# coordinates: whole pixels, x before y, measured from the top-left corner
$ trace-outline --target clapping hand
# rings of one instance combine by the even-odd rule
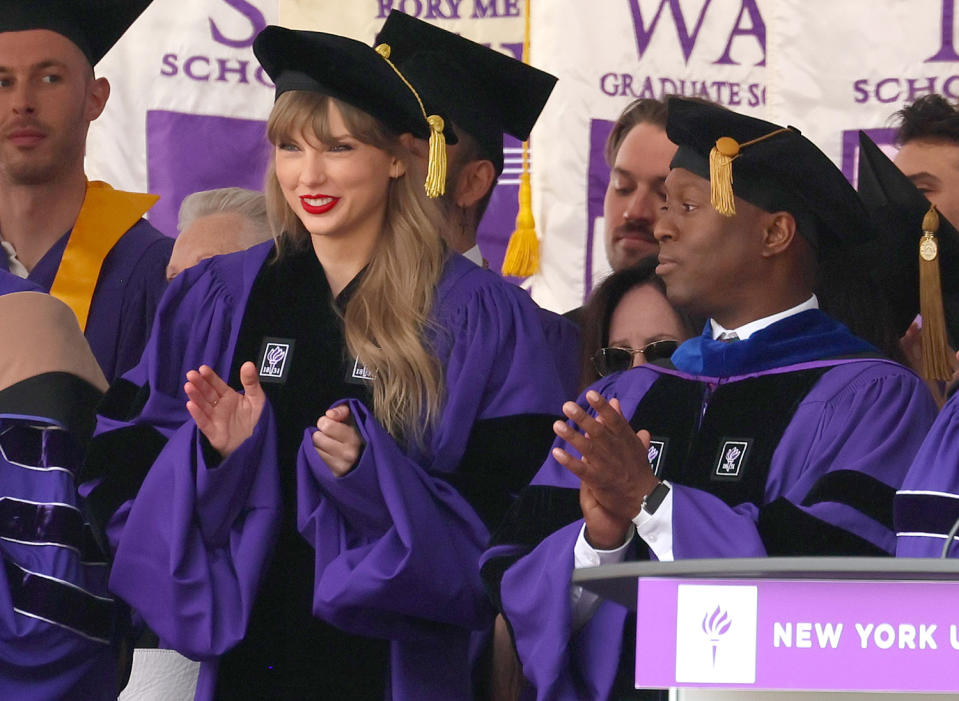
[[[317,430],[312,436],[313,446],[335,476],[341,477],[348,473],[356,464],[362,452],[364,444],[352,421],[349,406],[339,405],[328,410],[317,422]]]
[[[581,429],[582,434],[559,420],[554,425],[554,432],[579,452],[582,457],[578,458],[560,448],[553,448],[554,459],[581,479],[580,501],[586,523],[587,537],[593,546],[600,549],[612,549],[620,546],[624,541],[632,520],[641,510],[644,497],[649,494],[659,481],[653,473],[648,460],[650,434],[646,431],[634,432],[622,414],[617,398],[607,402],[598,392],[590,391],[585,397],[598,416],[592,417],[575,402],[567,402],[563,408],[564,414]]]
[[[186,408],[212,447],[226,458],[244,441],[251,436],[262,412],[266,398],[260,383],[255,364],[247,361],[240,369],[240,379],[244,390],[241,394],[229,387],[208,365],[202,365],[196,370],[191,370],[187,373],[184,388],[188,398]]]

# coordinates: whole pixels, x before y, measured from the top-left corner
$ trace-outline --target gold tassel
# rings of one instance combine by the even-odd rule
[[[783,127],[762,136],[740,144],[734,138],[726,136],[718,138],[709,155],[709,172],[711,204],[721,215],[728,217],[735,216],[736,212],[733,187],[732,161],[739,157],[742,149],[770,138],[779,134],[794,131],[792,127]]]
[[[711,201],[712,206],[722,215],[728,217],[734,216],[736,212],[733,189],[732,161],[739,155],[740,145],[732,137],[721,137],[710,151],[709,162]]]
[[[529,162],[529,141],[522,143],[522,170],[520,175],[519,198],[519,208],[516,220],[516,228],[510,238],[501,269],[503,275],[522,277],[528,277],[536,273],[539,267],[539,245],[535,229],[535,221],[533,216]],[[530,18],[530,8],[531,0],[524,2],[524,37],[522,57],[523,63],[529,64],[531,27]]]
[[[539,265],[539,247],[535,229],[535,222],[531,205],[531,185],[529,172],[524,172],[520,175],[519,198],[519,209],[516,220],[516,228],[509,241],[501,270],[504,275],[522,277],[527,277],[536,273]]]
[[[924,217],[922,224],[923,235],[920,241],[919,248],[920,313],[922,318],[921,339],[921,373],[924,379],[947,381],[952,377],[952,373],[941,290],[940,268],[938,256],[938,245],[936,234],[939,228],[939,216],[933,204]]]
[[[426,193],[429,198],[436,198],[445,194],[447,167],[447,155],[445,137],[443,132],[445,127],[444,120],[439,115],[430,115],[427,119],[431,131],[429,141],[428,166],[427,176],[425,185]]]
[[[418,93],[413,86],[391,61],[391,48],[388,44],[382,43],[373,48],[387,63],[413,94],[430,129],[427,176],[425,186],[426,193],[429,198],[436,198],[445,194],[445,189],[447,169],[447,155],[445,137],[443,133],[445,126],[444,120],[438,115],[427,115],[424,105]]]

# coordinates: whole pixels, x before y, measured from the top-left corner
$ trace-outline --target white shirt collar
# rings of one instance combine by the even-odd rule
[[[475,245],[461,254],[466,258],[480,267],[483,263],[483,258],[478,245]]]
[[[750,322],[734,329],[727,329],[714,320],[710,319],[713,340],[718,339],[721,334],[728,332],[734,332],[739,340],[746,340],[754,333],[761,330],[774,323],[808,310],[819,308],[818,299],[814,293],[808,300],[787,310]]]
[[[18,258],[15,250],[12,244],[0,237],[0,246],[8,259],[8,268],[11,273],[25,279],[29,276],[29,272],[23,264]]]

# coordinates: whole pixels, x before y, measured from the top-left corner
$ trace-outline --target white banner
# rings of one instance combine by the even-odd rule
[[[602,206],[609,170],[603,158],[603,145],[615,118],[635,98],[677,94],[703,96],[740,111],[763,116],[766,93],[766,28],[761,10],[768,4],[750,0],[603,0],[597,4],[570,0],[533,2],[532,62],[561,78],[533,136],[539,156],[534,178],[534,201],[543,242],[541,271],[532,281],[533,296],[545,306],[561,312],[582,304],[585,291],[609,272],[603,241]]]
[[[741,111],[800,128],[851,176],[855,169],[855,131],[863,127],[880,143],[890,142],[889,116],[908,102],[933,90],[959,99],[959,57],[954,0],[532,0],[532,63],[561,78],[532,136],[534,208],[542,244],[542,270],[530,281],[535,299],[559,312],[580,305],[587,290],[608,272],[603,244],[602,199],[609,173],[601,151],[611,123],[631,99],[669,94],[700,95]],[[97,69],[114,84],[108,110],[92,127],[88,153],[88,172],[121,188],[158,192],[163,198],[150,217],[171,235],[180,199],[193,190],[229,185],[260,187],[267,155],[262,123],[268,114],[274,93],[249,49],[256,31],[268,23],[339,33],[370,43],[391,9],[401,10],[517,57],[521,49],[523,0],[156,0]],[[506,139],[506,171],[480,229],[480,246],[496,268],[515,218],[519,143]]]
[[[218,187],[237,186],[261,189],[267,156],[264,122],[272,105],[274,90],[252,53],[252,41],[260,29],[278,20],[278,0],[156,0],[96,68],[96,73],[109,79],[112,89],[105,113],[91,125],[87,153],[87,176],[107,181],[117,188],[158,193],[162,198],[150,213],[151,222],[167,235],[176,235],[176,217],[181,199],[194,191]]]

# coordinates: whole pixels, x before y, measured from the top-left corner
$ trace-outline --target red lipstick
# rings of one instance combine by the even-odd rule
[[[341,198],[323,195],[304,195],[299,197],[304,211],[310,214],[324,214],[334,208]]]

